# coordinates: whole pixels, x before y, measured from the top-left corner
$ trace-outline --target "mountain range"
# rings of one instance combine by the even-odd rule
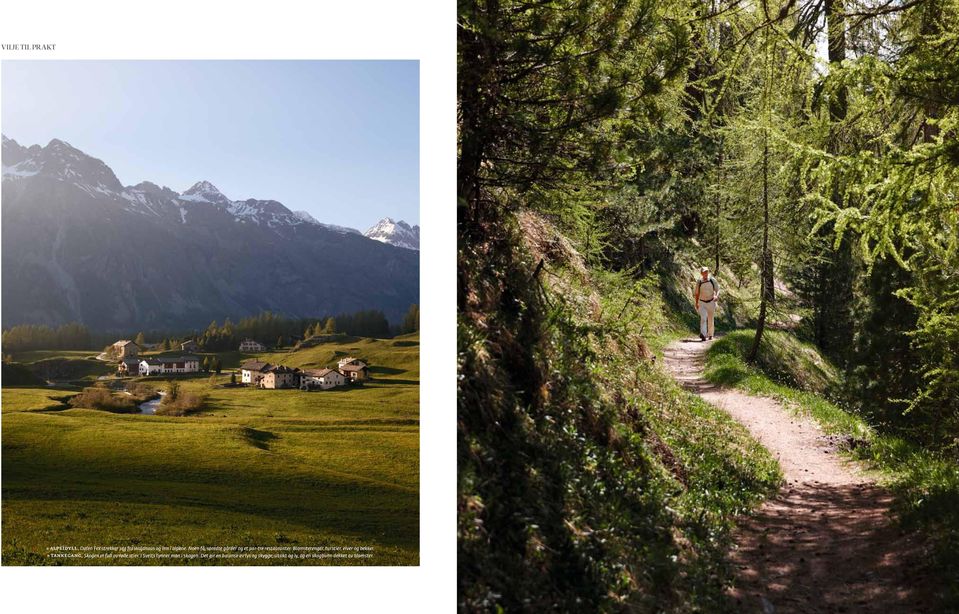
[[[361,234],[371,239],[406,249],[419,250],[419,225],[411,226],[403,220],[396,221],[388,217],[383,219],[363,233],[354,228],[341,226],[319,222],[309,213],[305,211],[296,211],[292,213],[305,222],[322,226],[338,232]]]
[[[305,212],[294,212],[275,200],[231,200],[208,181],[199,181],[182,193],[147,181],[124,187],[107,164],[56,138],[44,146],[25,147],[2,136],[2,326],[31,323],[55,325],[77,320],[97,330],[151,329],[206,326],[212,319],[239,318],[267,310],[293,317],[316,317],[365,309],[381,309],[391,321],[398,321],[412,303],[419,303],[418,228],[386,219],[375,225],[397,227],[399,248],[381,231],[373,240],[354,229],[319,222]],[[415,245],[405,232],[417,229]]]

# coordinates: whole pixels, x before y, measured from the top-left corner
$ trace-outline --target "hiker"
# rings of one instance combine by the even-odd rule
[[[700,335],[701,341],[712,340],[714,332],[714,316],[719,293],[718,284],[707,267],[701,267],[701,278],[697,283],[694,296],[696,304],[696,309],[700,315]]]

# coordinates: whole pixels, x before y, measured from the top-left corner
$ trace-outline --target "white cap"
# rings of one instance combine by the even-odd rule
[[[708,267],[701,267],[700,272],[709,272],[709,271]]]

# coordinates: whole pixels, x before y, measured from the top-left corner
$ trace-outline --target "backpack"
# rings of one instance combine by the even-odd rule
[[[701,285],[707,281],[710,282],[713,288],[713,298],[709,300],[714,300],[718,289],[715,279],[712,277],[710,277],[706,280],[701,280],[703,279],[698,280],[697,288],[697,292],[699,292]]]

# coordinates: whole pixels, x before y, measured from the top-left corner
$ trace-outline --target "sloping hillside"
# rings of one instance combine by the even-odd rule
[[[674,309],[660,286],[673,284],[668,273],[651,275],[638,282],[631,276],[590,268],[549,219],[524,211],[515,222],[525,230],[520,240],[516,226],[489,224],[461,263],[459,338],[459,544],[461,606],[472,611],[500,607],[519,610],[666,609],[680,611],[698,607],[712,612],[723,607],[723,585],[728,579],[722,563],[732,518],[750,507],[779,484],[780,475],[774,459],[725,414],[684,392],[663,373],[645,339],[675,332]]]

